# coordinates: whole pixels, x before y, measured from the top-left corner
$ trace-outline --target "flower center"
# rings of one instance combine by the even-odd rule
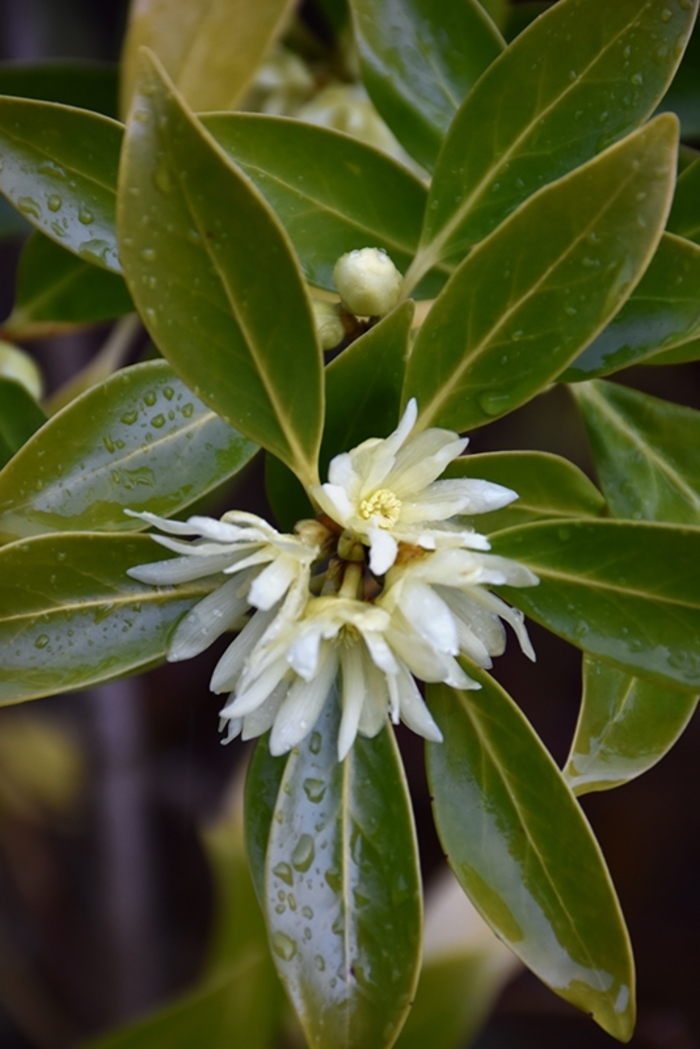
[[[360,514],[366,521],[379,516],[378,524],[379,528],[391,529],[399,519],[402,502],[390,489],[379,489],[368,499],[361,500],[360,509]]]

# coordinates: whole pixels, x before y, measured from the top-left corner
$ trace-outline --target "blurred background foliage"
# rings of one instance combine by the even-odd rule
[[[223,921],[240,912],[249,890],[240,880],[237,900],[226,899],[227,878],[240,864],[235,825],[224,822],[203,838],[201,829],[216,820],[246,753],[242,746],[221,748],[217,731],[217,699],[206,686],[224,641],[191,664],[162,667],[140,678],[0,712],[0,1045],[5,1049],[64,1049],[145,1013],[196,984],[205,966],[216,967]],[[638,965],[640,1013],[633,1049],[690,1049],[700,1044],[699,956],[700,920],[697,874],[700,864],[700,813],[693,792],[700,738],[697,718],[667,760],[621,791],[585,797],[583,804],[603,847],[627,917]],[[0,7],[0,93],[32,93],[25,63],[50,62],[42,79],[41,96],[117,114],[116,64],[126,17],[126,0],[4,0]],[[328,120],[394,148],[372,116],[352,99],[353,56],[328,44],[343,35],[343,0],[306,2],[288,33],[288,49],[271,55],[248,98],[248,104],[274,113],[284,105],[309,119]],[[513,645],[499,662],[497,677],[521,699],[524,710],[558,761],[564,761],[576,720],[580,689],[578,653],[534,624],[530,630],[539,661],[532,669]],[[598,1049],[612,1041],[530,975],[516,968],[475,1045],[479,1049]],[[529,448],[562,453],[590,473],[587,438],[564,390],[559,388],[501,421],[478,430],[471,451]],[[31,348],[52,394],[91,361],[109,331],[106,327],[33,341]],[[630,369],[619,378],[629,385],[680,404],[700,408],[700,368],[689,366]],[[685,140],[700,146],[700,35],[697,31],[666,102],[681,115]],[[399,733],[407,766],[414,779],[417,818],[427,885],[441,873],[441,855],[428,809],[419,739]],[[0,309],[4,318],[12,309],[17,258],[29,230],[15,211],[0,200]],[[256,512],[266,512],[260,464],[253,462],[234,483],[245,486],[245,506]],[[547,5],[527,2],[516,7],[505,26],[507,35],[516,35],[531,13]],[[400,1044],[409,1049],[431,1044],[429,1034],[408,1024]],[[86,100],[77,63],[103,63]],[[234,501],[232,491],[219,492],[207,512],[222,512]],[[145,1031],[139,1045],[172,1046],[169,1036]],[[505,6],[492,0],[485,5],[498,17]],[[458,976],[470,987],[469,961]],[[209,1045],[204,1028],[195,1037],[199,1045]],[[280,78],[293,88],[280,98]]]

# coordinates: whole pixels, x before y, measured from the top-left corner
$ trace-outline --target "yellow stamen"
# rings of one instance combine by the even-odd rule
[[[368,499],[363,500],[360,505],[360,514],[366,521],[379,516],[378,526],[385,529],[391,529],[399,519],[402,502],[390,489],[379,489]]]

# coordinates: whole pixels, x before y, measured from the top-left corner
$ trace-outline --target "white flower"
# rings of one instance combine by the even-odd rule
[[[419,555],[391,569],[386,578],[384,590],[377,600],[377,605],[388,612],[392,620],[386,638],[394,650],[402,656],[412,673],[426,681],[441,681],[459,688],[479,688],[455,660],[461,653],[479,666],[488,669],[492,664],[491,656],[501,654],[505,648],[505,632],[501,619],[511,624],[525,654],[534,661],[535,657],[521,614],[484,587],[491,585],[529,586],[538,584],[538,578],[525,566],[506,558],[454,548]]]
[[[411,398],[397,429],[387,438],[366,440],[350,452],[336,456],[329,465],[329,482],[312,487],[311,494],[323,511],[336,522],[370,545],[370,568],[375,575],[384,575],[396,560],[399,541],[434,551],[441,542],[485,550],[489,546],[484,537],[466,529],[457,529],[448,520],[458,514],[476,514],[499,509],[517,498],[517,493],[500,485],[477,479],[436,480],[448,464],[463,452],[468,442],[453,432],[432,427],[411,437],[417,416],[416,400]]]
[[[338,743],[339,761],[347,755],[358,732],[371,738],[381,730],[389,712],[395,724],[401,719],[416,732],[431,740],[441,741],[442,737],[423,700],[407,666],[386,641],[392,618],[386,611],[370,603],[342,596],[311,598],[301,618],[288,624],[274,637],[264,633],[235,676],[235,690],[220,715],[229,720],[228,739],[242,733],[244,740],[272,728],[270,750],[274,756],[287,752],[312,730],[339,675],[342,712]],[[217,692],[232,685],[232,680],[221,681]]]
[[[179,661],[196,656],[226,631],[242,627],[241,618],[251,606],[267,612],[274,607],[282,617],[292,617],[301,611],[308,597],[308,586],[312,564],[320,555],[326,530],[314,522],[303,522],[302,537],[279,533],[263,519],[251,513],[231,511],[220,520],[195,515],[186,522],[171,521],[152,514],[125,511],[174,536],[199,536],[194,542],[157,535],[151,537],[161,545],[182,556],[133,568],[127,573],[137,580],[156,585],[169,585],[202,578],[222,576],[221,585],[191,609],[177,627],[169,648],[168,661]],[[227,659],[226,652],[219,663]]]

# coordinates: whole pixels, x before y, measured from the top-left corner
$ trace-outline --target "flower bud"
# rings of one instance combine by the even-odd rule
[[[41,373],[34,361],[26,352],[10,343],[0,340],[0,377],[13,380],[22,385],[33,398],[38,399],[42,396],[43,384]]]
[[[335,304],[321,300],[312,300],[312,306],[316,330],[321,347],[325,351],[333,349],[345,338],[345,330],[336,308]]]
[[[399,302],[402,276],[386,253],[382,249],[366,247],[354,250],[341,256],[334,268],[334,282],[344,304],[351,313],[361,316],[384,316]]]

